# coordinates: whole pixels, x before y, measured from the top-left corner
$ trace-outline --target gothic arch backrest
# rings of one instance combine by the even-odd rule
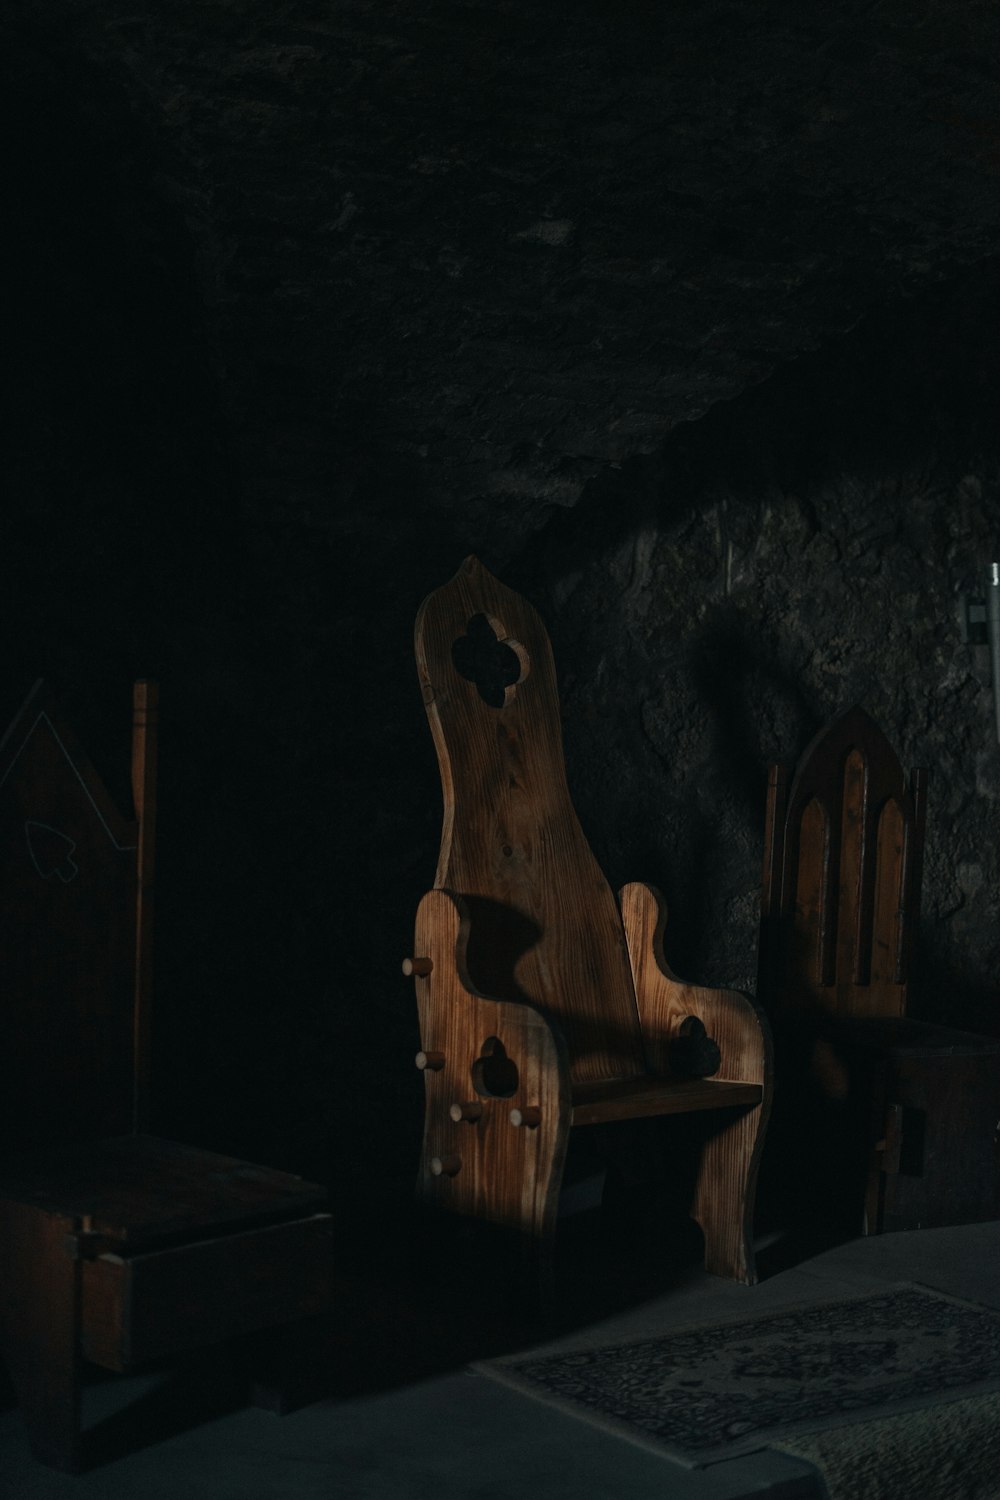
[[[762,985],[777,1008],[824,1010],[841,1018],[905,1015],[911,953],[918,923],[924,825],[926,773],[914,770],[909,785],[888,739],[865,711],[855,706],[820,732],[806,749],[790,786],[777,766],[771,773],[762,918]]]
[[[415,641],[419,678],[438,756],[444,803],[442,836],[435,885],[465,897],[472,912],[467,965],[478,988],[497,998],[527,1001],[556,1017],[565,1036],[576,1081],[633,1076],[645,1070],[638,1019],[619,908],[581,830],[566,783],[555,670],[548,635],[534,608],[492,576],[475,558],[469,558],[450,582],[427,597],[418,614]]]

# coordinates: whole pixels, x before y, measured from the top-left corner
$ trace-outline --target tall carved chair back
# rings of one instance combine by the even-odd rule
[[[635,995],[618,904],[584,837],[567,787],[555,669],[547,632],[535,609],[479,566],[472,566],[423,604],[416,625],[417,670],[448,796],[435,886],[462,893],[474,913],[469,969],[481,989],[499,998],[529,1003],[557,1020],[566,1043],[573,1082],[636,1076],[646,1071]]]
[[[994,1147],[995,1122],[1000,1115],[1000,1041],[908,1017],[909,991],[916,963],[928,773],[914,769],[907,780],[882,730],[857,706],[827,726],[808,746],[790,783],[782,766],[772,767],[767,803],[758,994],[774,1019],[780,1079],[772,1144],[790,1163],[796,1212],[807,1214],[811,1195],[813,1220],[843,1232],[896,1230],[990,1218],[1000,1211],[1000,1173]]]
[[[16,1389],[33,1451],[42,1462],[72,1471],[86,1462],[80,1431],[80,1379],[85,1360],[116,1371],[296,1319],[327,1305],[332,1281],[325,1190],[299,1177],[145,1134],[151,971],[156,685],[138,682],[133,695],[132,782],[134,817],[122,816],[45,685],[37,685],[0,746],[0,1282],[0,1351]]]
[[[895,754],[881,730],[863,709],[854,706],[815,737],[804,753],[790,786],[784,766],[771,768],[766,819],[761,954],[763,980],[775,1008],[828,1014],[839,1019],[904,1016],[910,967],[919,918],[927,781],[925,770],[914,770],[907,783]]]
[[[742,995],[684,984],[671,973],[660,947],[666,912],[653,888],[632,883],[615,899],[581,831],[566,783],[555,670],[546,629],[530,605],[470,557],[452,580],[427,598],[415,624],[418,673],[441,773],[445,816],[435,883],[418,908],[415,955],[403,967],[416,981],[427,1110],[418,1190],[430,1203],[515,1228],[536,1248],[550,1249],[569,1132],[573,1126],[670,1113],[706,1111],[706,1132],[692,1212],[703,1228],[709,1268],[747,1281],[755,1276],[749,1236],[755,1177],[770,1084],[769,1037],[753,1005]]]

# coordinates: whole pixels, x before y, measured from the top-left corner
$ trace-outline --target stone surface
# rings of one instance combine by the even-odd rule
[[[579,805],[615,882],[641,877],[663,885],[674,915],[669,949],[682,973],[753,987],[767,765],[778,759],[792,765],[823,723],[856,701],[877,717],[906,765],[931,770],[921,948],[913,1007],[929,1017],[993,1031],[997,1026],[999,770],[988,648],[963,641],[960,600],[996,548],[1000,473],[993,430],[997,357],[975,330],[993,325],[997,273],[984,271],[916,305],[867,320],[832,349],[805,360],[675,437],[655,463],[636,470],[628,506],[596,498],[534,540],[525,569],[555,615],[567,697],[567,746]]]
[[[386,492],[409,488],[416,505],[465,513],[467,536],[495,545],[550,506],[574,504],[588,478],[660,443],[670,428],[756,382],[785,360],[844,330],[879,303],[993,251],[1000,215],[995,189],[1000,23],[993,6],[926,5],[919,24],[900,2],[654,4],[592,0],[571,13],[558,3],[354,0],[331,9],[303,1],[138,6],[112,0],[41,0],[30,12],[63,50],[99,71],[153,135],[156,190],[179,212],[196,250],[224,400],[247,500],[266,547],[288,521],[315,532],[318,546],[357,537],[378,546],[385,528]]]

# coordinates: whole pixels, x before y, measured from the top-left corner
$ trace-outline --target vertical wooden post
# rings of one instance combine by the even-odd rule
[[[133,688],[132,788],[138,831],[136,862],[136,910],[133,1053],[133,1129],[140,1132],[147,1126],[149,1061],[151,1022],[156,813],[158,687],[155,682],[137,681]]]
[[[779,981],[775,966],[777,947],[774,930],[782,921],[782,886],[785,842],[785,823],[788,795],[788,770],[783,764],[775,763],[769,769],[766,804],[758,958],[757,996],[770,1004]]]
[[[763,915],[777,914],[780,909],[781,891],[782,858],[784,846],[784,823],[787,806],[788,786],[788,771],[786,765],[775,763],[769,767],[766,806],[762,885]]]
[[[919,926],[928,782],[929,776],[926,768],[911,768],[909,790],[912,803],[912,816],[905,820],[905,830],[902,884],[902,912],[899,925],[900,941],[895,980],[905,985],[908,981],[914,941]]]

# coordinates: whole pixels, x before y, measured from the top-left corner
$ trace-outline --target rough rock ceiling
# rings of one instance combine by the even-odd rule
[[[260,495],[290,478],[328,494],[331,472],[342,471],[344,443],[376,442],[446,508],[458,497],[507,510],[575,501],[584,483],[605,466],[654,449],[670,428],[765,376],[775,365],[849,327],[869,308],[993,252],[1000,223],[1000,14],[993,5],[854,0],[682,3],[423,0],[340,0],[339,4],[97,0],[81,6],[45,0],[31,12],[127,91],[161,140],[165,183],[196,237],[234,424]]]

